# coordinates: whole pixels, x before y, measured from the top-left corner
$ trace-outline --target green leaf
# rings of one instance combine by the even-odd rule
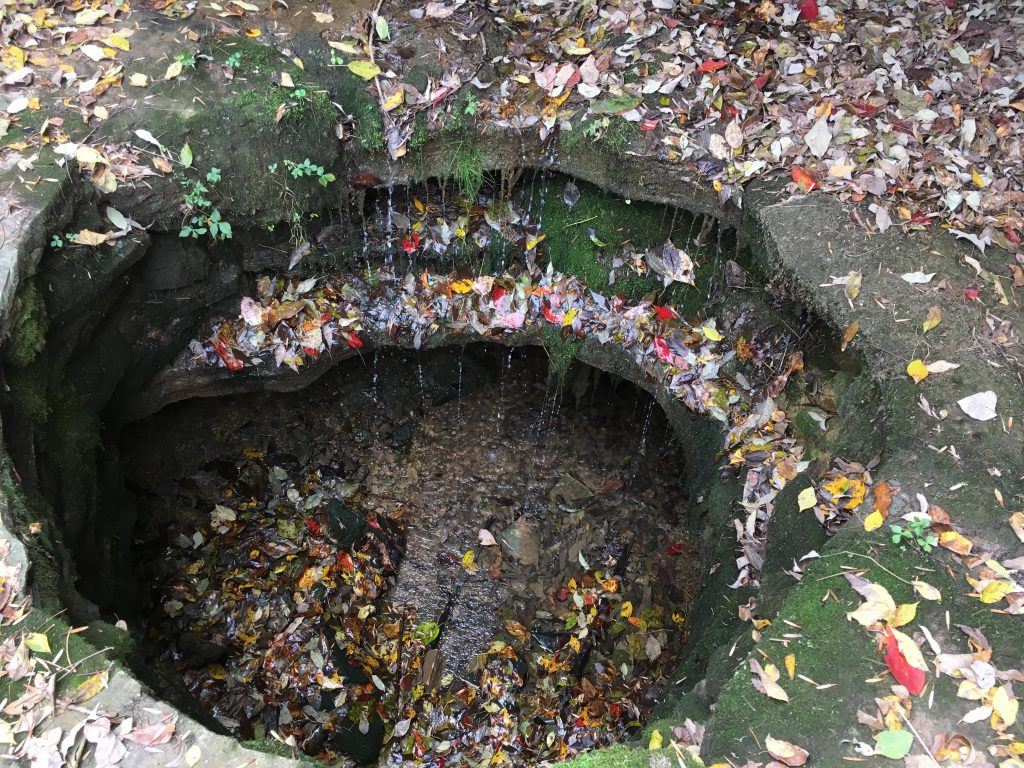
[[[389,26],[387,20],[382,16],[378,15],[375,22],[375,30],[378,37],[382,40],[388,40],[390,36]]]
[[[369,80],[377,76],[382,70],[374,63],[368,60],[357,60],[348,63],[347,66],[352,73],[364,79]]]
[[[188,142],[182,148],[180,152],[180,161],[183,167],[188,168],[192,167],[193,158],[193,154]]]
[[[590,106],[591,110],[594,114],[618,114],[629,110],[639,105],[642,101],[642,96],[632,96],[627,94],[623,94],[618,96],[612,96],[608,98],[593,101]]]
[[[884,756],[896,760],[904,758],[909,752],[913,743],[913,735],[907,731],[901,730],[888,730],[877,734],[875,741],[875,751]]]
[[[30,633],[25,638],[25,643],[28,648],[34,652],[39,653],[51,653],[51,649],[46,635],[41,633]]]
[[[436,622],[428,621],[420,624],[415,628],[414,633],[417,639],[419,639],[424,645],[428,645],[434,641],[440,634],[440,627]]]

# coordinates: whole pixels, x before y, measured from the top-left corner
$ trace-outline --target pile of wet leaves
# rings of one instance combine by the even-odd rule
[[[382,753],[391,764],[530,765],[566,758],[635,735],[650,713],[680,657],[685,640],[685,612],[694,593],[696,550],[686,538],[672,485],[675,460],[645,438],[630,453],[616,430],[636,417],[652,422],[650,397],[611,427],[574,419],[554,398],[537,413],[536,393],[542,385],[540,358],[500,354],[502,381],[435,406],[423,405],[385,404],[371,391],[371,405],[347,414],[329,412],[340,395],[328,383],[267,408],[250,401],[215,406],[222,419],[211,447],[179,449],[193,457],[193,472],[176,480],[179,499],[164,500],[172,514],[149,523],[161,527],[162,548],[149,631],[205,709],[230,731],[244,738],[278,739],[324,761],[371,761]],[[420,395],[430,391],[431,371],[419,367]],[[359,386],[376,387],[378,377],[364,371]],[[459,361],[460,385],[464,365],[469,390],[473,362]],[[255,428],[252,409],[269,414]],[[468,622],[486,629],[467,635]],[[440,439],[452,446],[439,456]]]

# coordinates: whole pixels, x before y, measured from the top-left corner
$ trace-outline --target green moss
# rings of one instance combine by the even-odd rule
[[[627,151],[631,148],[636,149],[642,145],[643,135],[637,124],[618,117],[613,117],[598,141],[603,147],[619,158],[627,158]]]
[[[580,342],[570,335],[566,338],[562,337],[561,329],[546,324],[541,330],[540,334],[549,359],[548,380],[561,388],[565,386],[568,378],[569,371],[579,351]]]
[[[671,209],[640,201],[628,201],[605,193],[588,183],[576,182],[582,194],[572,209],[563,202],[561,190],[564,179],[556,176],[544,200],[540,214],[547,237],[544,243],[547,256],[556,269],[579,277],[596,291],[621,293],[633,301],[651,293],[665,303],[700,302],[701,294],[693,288],[676,284],[666,290],[660,280],[635,274],[627,265],[617,268],[615,285],[608,286],[613,256],[624,249],[639,251],[650,249],[673,237],[681,243],[686,240],[692,220],[680,212],[674,219]],[[590,229],[603,245],[598,245],[590,238]],[[703,254],[696,257],[698,263],[708,260]]]
[[[15,300],[15,307],[11,324],[10,337],[4,349],[4,358],[15,367],[22,368],[30,364],[45,346],[49,320],[43,299],[34,281],[24,283]]]
[[[295,760],[300,762],[318,766],[322,764],[304,753],[300,750],[290,747],[280,742],[272,740],[244,740],[240,744],[246,748],[274,755],[278,757]]]
[[[49,378],[49,366],[45,360],[37,361],[24,368],[14,368],[7,371],[7,382],[14,402],[37,428],[45,424],[49,418],[50,410],[48,394]]]

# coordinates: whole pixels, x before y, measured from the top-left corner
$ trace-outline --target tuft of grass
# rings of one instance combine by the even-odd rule
[[[484,179],[483,153],[477,145],[463,142],[458,147],[453,157],[452,164],[452,174],[455,180],[459,192],[471,201],[476,199],[483,185]]]

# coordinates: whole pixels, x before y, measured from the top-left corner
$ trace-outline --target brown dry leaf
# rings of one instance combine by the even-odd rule
[[[954,531],[945,531],[939,534],[939,544],[943,547],[958,554],[966,556],[970,553],[973,545],[971,541],[961,534]]]
[[[175,723],[169,719],[164,721],[143,726],[137,727],[127,734],[124,738],[143,746],[154,746],[166,743],[171,739],[175,731]]]
[[[925,333],[935,328],[942,321],[942,314],[941,309],[938,305],[930,307],[927,311],[926,317],[922,324],[922,328]]]
[[[755,659],[750,659],[749,664],[751,670],[757,675],[758,679],[753,681],[754,687],[769,697],[781,701],[788,703],[789,698],[784,689],[776,682],[779,676],[777,668],[773,665],[769,665],[767,670],[761,667],[760,663]],[[774,670],[774,675],[770,674]]]
[[[846,328],[842,336],[840,348],[841,351],[845,351],[852,340],[859,330],[859,324],[857,321],[853,321]]]
[[[795,767],[802,766],[806,763],[809,757],[809,752],[802,748],[789,742],[779,739],[775,739],[771,735],[767,735],[765,741],[765,747],[771,756],[787,766]]]

